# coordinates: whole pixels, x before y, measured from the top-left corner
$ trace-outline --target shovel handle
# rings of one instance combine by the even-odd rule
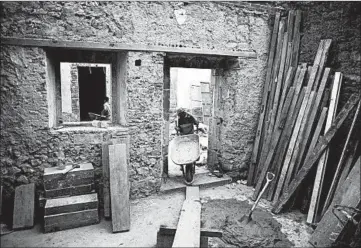
[[[270,182],[275,178],[275,174],[271,173],[272,172],[267,172],[266,179],[266,184],[264,186],[262,190],[258,196],[254,204],[251,209],[250,213],[252,213],[255,208],[257,205],[263,194],[267,188]]]

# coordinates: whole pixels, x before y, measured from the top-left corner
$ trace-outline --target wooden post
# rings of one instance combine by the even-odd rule
[[[113,232],[129,231],[130,227],[130,214],[129,191],[129,187],[128,168],[126,154],[126,144],[116,144],[114,145],[109,145],[109,162],[110,182],[111,204],[112,222],[112,226]]]
[[[310,206],[307,218],[307,223],[314,223],[315,220],[318,213],[319,202],[326,168],[328,155],[328,151],[326,150],[320,159],[318,164],[316,176],[313,191],[312,193]],[[331,94],[330,104],[325,128],[325,132],[327,132],[331,126],[332,123],[335,117],[337,106],[339,95],[340,88],[342,81],[342,76],[340,72],[336,72]]]
[[[339,113],[336,119],[333,123],[331,127],[323,137],[319,139],[319,140],[308,160],[306,160],[303,166],[295,177],[290,184],[289,188],[285,191],[279,200],[274,206],[272,210],[273,213],[279,213],[295,192],[299,186],[308,174],[310,170],[326,148],[334,136],[336,132],[341,126],[348,115],[358,102],[360,100],[360,96],[357,94],[353,94],[343,108]]]

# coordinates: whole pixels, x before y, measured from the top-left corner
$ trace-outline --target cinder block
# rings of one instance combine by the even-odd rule
[[[92,193],[93,189],[93,185],[92,184],[89,184],[85,185],[81,185],[72,187],[56,189],[52,190],[45,190],[45,197],[48,198],[56,198],[60,197],[71,196],[87,194]]]
[[[64,175],[63,173],[71,167],[71,165],[66,166],[65,170],[59,170],[55,167],[49,168],[45,168],[43,178],[45,190],[51,190],[61,188],[67,188],[73,186],[89,184],[93,183],[94,177],[94,169],[92,163],[88,163],[84,164],[80,164],[80,168],[75,168]]]
[[[93,194],[90,194],[75,196],[66,197],[53,199],[48,199],[45,206],[45,216],[66,213],[74,212],[93,209],[97,209],[98,207],[98,198],[96,193],[91,193]]]
[[[60,214],[45,216],[44,219],[44,232],[53,232],[61,230],[70,229],[83,226],[99,223],[98,209],[93,209],[91,210],[86,210],[75,212]]]

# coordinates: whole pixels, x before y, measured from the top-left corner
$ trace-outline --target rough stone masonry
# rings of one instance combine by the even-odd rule
[[[225,72],[222,92],[224,116],[221,137],[221,151],[222,163],[225,168],[232,171],[246,170],[251,153],[258,119],[270,36],[272,29],[275,9],[283,9],[272,3],[254,4],[256,3],[184,2],[1,2],[1,37],[35,38],[62,41],[75,41],[172,46],[176,44],[186,47],[231,51],[254,51],[257,55],[256,59],[242,58],[238,69]],[[97,191],[101,194],[101,143],[111,138],[129,139],[129,152],[131,197],[141,197],[157,192],[161,183],[162,163],[163,121],[162,114],[163,70],[165,53],[149,52],[128,52],[126,60],[126,115],[127,125],[115,125],[108,129],[66,127],[58,130],[49,128],[48,95],[47,51],[42,48],[2,45],[1,54],[1,117],[0,121],[1,133],[1,174],[5,198],[10,199],[16,185],[35,182],[39,193],[42,189],[42,173],[45,167],[55,166],[57,161],[57,149],[61,143],[64,147],[65,155],[69,162],[89,161],[94,165]],[[360,59],[360,33],[355,31],[360,23],[360,15],[349,15],[361,5],[348,3],[346,9],[349,13],[341,12],[344,23],[332,22],[331,28],[338,29],[346,23],[350,21],[348,32],[337,32],[339,45],[333,47],[332,54],[341,55],[340,62],[332,62],[333,69],[348,72],[359,73]],[[300,61],[312,62],[318,38],[334,38],[332,32],[326,31],[322,23],[337,17],[342,6],[325,2],[308,7],[307,3],[297,6],[308,11],[302,25],[308,29],[303,32]],[[173,12],[182,7],[186,12],[185,24],[179,25]],[[347,92],[360,89],[360,82],[348,82]],[[318,11],[327,12],[327,19],[322,19]],[[283,3],[284,9],[296,7],[289,3]],[[141,66],[134,65],[136,60],[141,60]],[[353,32],[356,37],[351,39],[348,34]],[[324,30],[322,37],[319,36],[320,30]],[[347,56],[354,64],[348,63]]]

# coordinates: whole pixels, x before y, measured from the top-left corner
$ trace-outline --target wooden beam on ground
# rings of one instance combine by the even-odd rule
[[[222,230],[215,229],[211,229],[201,228],[200,231],[200,236],[212,237],[216,237],[220,238],[224,235],[223,234]],[[160,226],[159,230],[160,234],[165,235],[175,235],[177,228],[175,227],[164,226]]]
[[[1,44],[4,45],[26,46],[37,47],[56,48],[75,49],[87,50],[108,51],[137,51],[160,52],[172,53],[191,54],[211,55],[216,56],[228,56],[235,57],[252,58],[256,58],[257,54],[252,51],[227,51],[181,47],[162,46],[156,45],[133,44],[107,43],[92,42],[76,41],[64,41],[45,39],[19,38],[13,37],[1,37]]]
[[[336,120],[333,123],[331,127],[323,137],[318,140],[317,144],[309,158],[305,162],[301,169],[295,177],[290,184],[289,188],[285,191],[279,200],[274,206],[272,210],[273,213],[279,213],[295,192],[299,186],[308,174],[310,170],[323,153],[336,133],[343,123],[346,118],[358,102],[360,99],[360,95],[354,93],[349,99],[337,116]]]
[[[321,216],[325,213],[330,203],[334,193],[341,171],[341,167],[343,164],[345,156],[346,150],[348,146],[351,136],[355,126],[355,124],[359,114],[361,103],[361,101],[359,101],[351,126],[349,130],[348,135],[345,142],[344,147],[341,154],[338,165],[337,165],[331,185],[326,198]]]
[[[129,183],[126,146],[125,144],[115,144],[113,145],[109,145],[109,162],[110,184],[111,205],[112,231],[115,232],[130,231],[130,213],[129,190]]]
[[[361,201],[360,196],[360,166],[361,168],[360,160],[360,156],[359,158],[345,182],[342,186],[339,193],[337,198],[335,197],[330,208],[326,212],[324,216],[318,224],[317,227],[310,238],[309,243],[316,247],[331,247],[334,242],[338,239],[345,226],[344,224],[340,222],[339,218],[343,221],[348,221],[340,216],[338,219],[332,211],[334,206],[337,205],[355,208],[359,205]]]
[[[34,220],[35,200],[35,183],[27,184],[16,187],[15,192],[14,206],[13,217],[13,229],[15,230],[19,229],[30,228],[34,226]]]
[[[172,247],[200,247],[200,231],[201,219],[200,221],[201,215],[201,205],[199,199],[199,187],[189,186],[186,189],[186,198],[183,204],[181,211],[180,217],[178,222],[177,229]]]
[[[254,193],[251,200],[255,201],[261,191],[262,183],[268,170],[272,160],[275,153],[276,148],[278,144],[279,139],[282,132],[283,128],[276,128],[268,154],[265,163],[263,167],[258,181],[256,185]],[[295,88],[291,87],[288,93],[285,104],[284,103],[284,108],[282,112],[283,115],[287,115],[294,93]]]
[[[268,96],[268,90],[272,73],[272,67],[275,53],[277,37],[278,32],[278,28],[280,20],[280,13],[276,13],[270,46],[270,51],[267,64],[266,80],[264,85],[262,98],[261,109],[257,128],[256,135],[252,152],[251,163],[248,173],[247,181],[247,185],[253,185],[254,181],[254,175],[256,170],[256,166],[261,148],[262,146],[261,141],[263,126],[264,126],[265,110],[267,104]]]
[[[307,223],[315,223],[318,212],[319,202],[320,200],[324,177],[326,169],[327,162],[328,156],[328,149],[323,154],[319,161],[317,169],[316,176],[312,193],[310,205],[307,218]],[[332,89],[330,102],[330,106],[329,106],[325,129],[325,134],[331,126],[331,125],[335,118],[338,101],[340,89],[342,81],[342,76],[340,72],[336,72]]]

